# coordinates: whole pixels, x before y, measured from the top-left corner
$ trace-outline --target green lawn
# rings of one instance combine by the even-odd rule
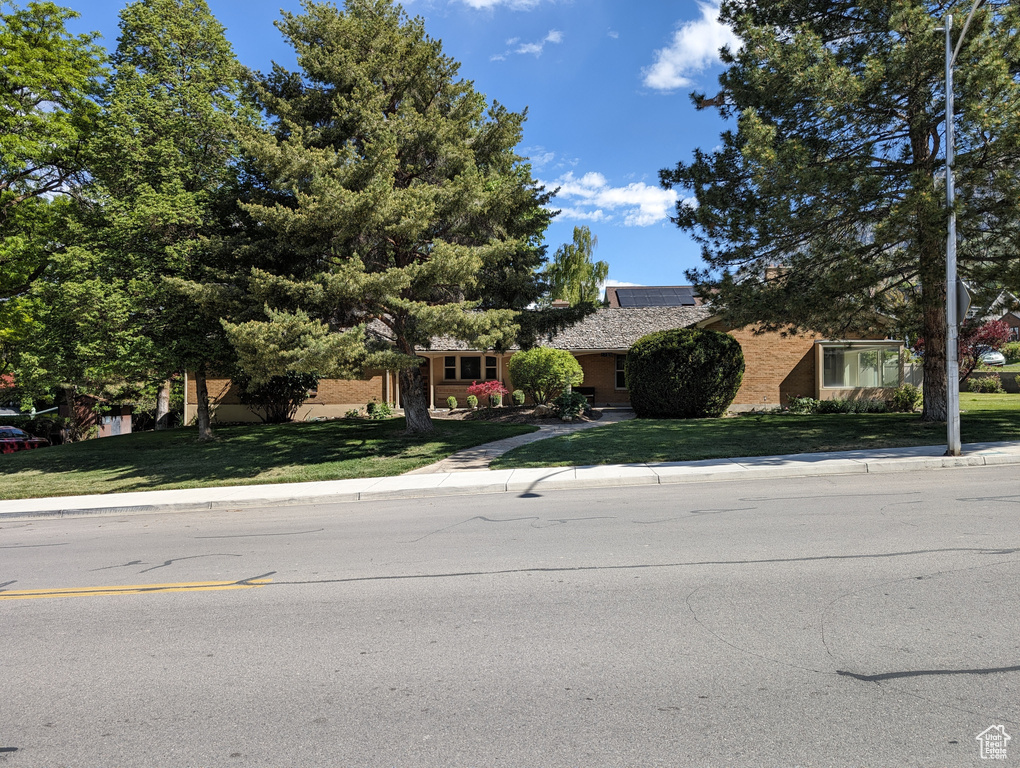
[[[522,446],[494,461],[492,468],[506,468],[681,461],[704,459],[940,444],[946,440],[946,425],[921,423],[917,414],[755,415],[730,418],[679,421],[665,420],[634,420]],[[965,393],[961,395],[961,432],[963,442],[1001,441],[1020,440],[1020,394],[997,395]]]
[[[457,450],[536,430],[534,426],[497,424],[483,421],[435,421],[436,433],[428,438],[407,438],[400,435],[406,427],[403,418],[384,421],[338,421],[276,425],[253,425],[216,428],[217,442],[198,444],[195,429],[141,433],[0,456],[0,499],[9,499],[216,486],[311,481],[398,475],[444,458]]]

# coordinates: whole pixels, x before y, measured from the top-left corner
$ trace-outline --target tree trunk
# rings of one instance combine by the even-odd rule
[[[928,422],[943,422],[947,420],[948,407],[947,400],[946,341],[947,337],[946,311],[945,259],[943,254],[933,255],[929,253],[921,258],[920,274],[922,287],[922,322],[924,342],[924,354],[923,361],[924,375],[923,388],[924,396],[921,420]]]
[[[400,387],[407,427],[406,434],[410,435],[429,434],[434,433],[434,427],[429,413],[425,382],[419,366],[400,370],[399,375]]]
[[[169,422],[171,381],[167,380],[160,383],[157,393],[155,419],[155,431],[167,430]]]
[[[198,440],[201,442],[215,439],[211,427],[211,422],[206,375],[204,367],[196,371],[195,376],[197,407]]]

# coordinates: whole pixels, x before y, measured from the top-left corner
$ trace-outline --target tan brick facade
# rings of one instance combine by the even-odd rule
[[[814,342],[823,337],[816,335],[800,335],[784,337],[777,331],[756,335],[751,328],[732,329],[722,321],[717,321],[705,327],[710,330],[728,333],[740,343],[745,359],[745,372],[741,386],[731,406],[732,410],[746,410],[752,408],[773,407],[786,405],[790,396],[817,397]]]
[[[307,399],[299,409],[295,418],[299,421],[321,418],[339,417],[354,409],[363,409],[369,401],[392,402],[395,395],[394,376],[378,373],[365,380],[349,380],[323,379],[319,381],[315,397]],[[259,417],[240,402],[236,385],[226,378],[208,378],[207,384],[214,421],[223,423],[238,422],[259,422]],[[188,376],[185,419],[189,421],[194,417],[197,406],[197,394],[193,375]]]
[[[595,387],[595,405],[599,407],[610,405],[630,405],[630,397],[628,389],[616,389],[616,353],[578,355],[578,358],[585,376],[581,387],[588,388]]]

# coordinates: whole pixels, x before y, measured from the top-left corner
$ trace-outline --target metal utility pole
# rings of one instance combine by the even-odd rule
[[[946,127],[946,192],[949,211],[946,257],[946,309],[947,331],[946,338],[947,394],[947,456],[961,456],[959,398],[959,381],[958,336],[959,324],[964,318],[957,317],[957,248],[954,175],[955,149],[953,74],[955,62],[975,12],[985,0],[977,0],[970,11],[954,50],[952,43],[953,18],[951,14],[946,15],[944,29],[945,33]]]
[[[945,20],[946,74],[946,193],[949,212],[946,257],[946,311],[947,331],[946,338],[947,382],[947,456],[961,456],[959,400],[958,321],[956,315],[957,245],[955,199],[955,185],[953,171],[955,156],[953,70],[955,59],[951,38],[953,18],[950,13]]]

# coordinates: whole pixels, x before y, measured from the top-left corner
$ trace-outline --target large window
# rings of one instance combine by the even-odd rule
[[[490,381],[499,379],[498,360],[497,356],[462,355],[449,355],[443,357],[443,380],[448,382],[473,381]]]
[[[880,388],[897,387],[900,383],[900,361],[898,348],[867,346],[828,346],[823,348],[823,388]]]
[[[482,372],[480,356],[460,357],[460,367],[461,379],[474,381],[480,379]]]

